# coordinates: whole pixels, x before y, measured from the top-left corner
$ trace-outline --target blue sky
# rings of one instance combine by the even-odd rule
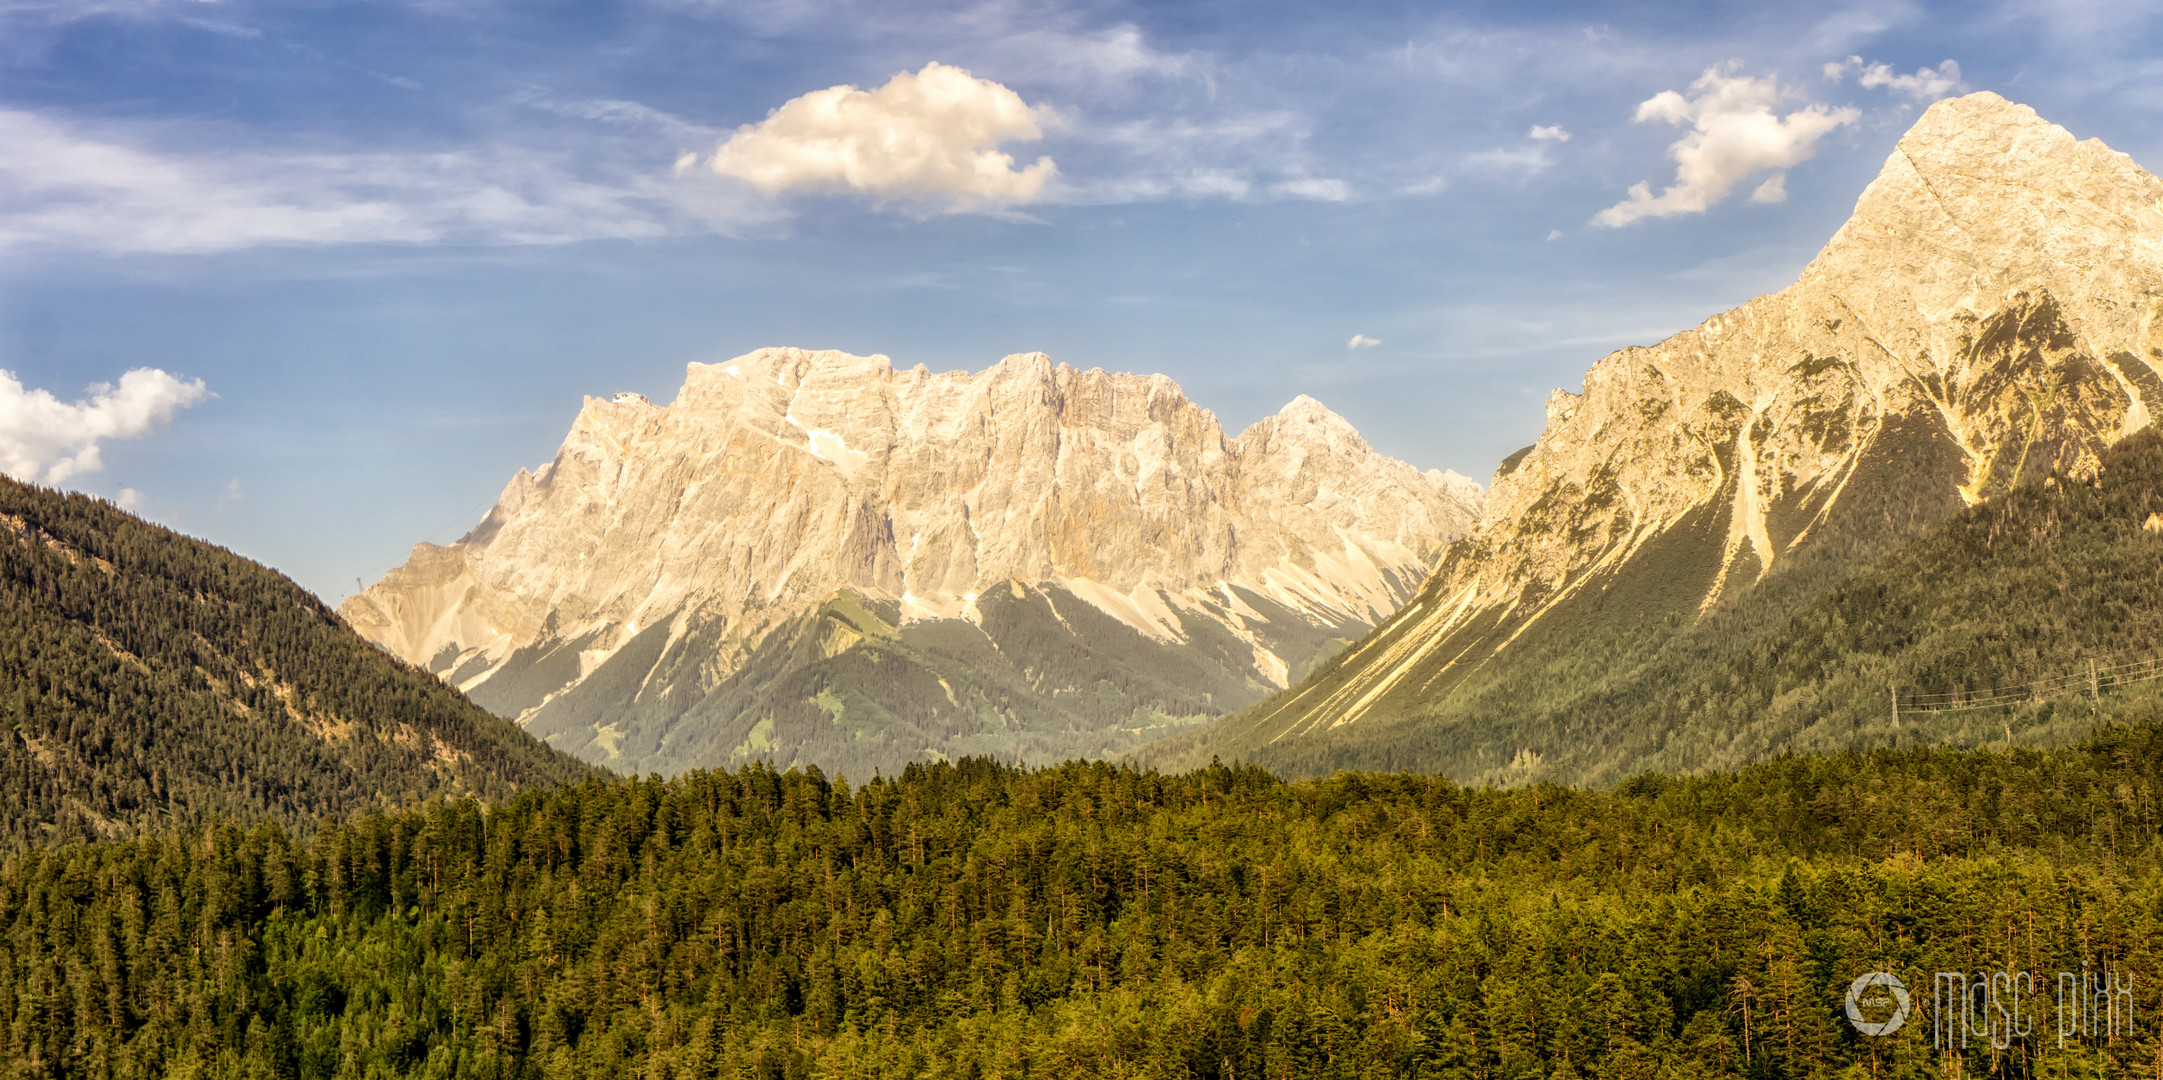
[[[124,500],[145,514],[277,566],[333,601],[400,561],[412,541],[458,536],[518,469],[550,458],[586,393],[673,397],[684,365],[775,345],[840,348],[953,370],[1036,349],[1076,366],[1166,372],[1235,431],[1306,392],[1341,412],[1384,452],[1485,480],[1498,459],[1538,435],[1544,398],[1614,347],[1649,343],[1790,280],[1844,217],[1899,135],[1934,95],[1991,89],[2153,167],[2163,160],[2163,58],[2155,3],[1493,5],[987,2],[307,3],[0,0],[0,370],[0,468]],[[923,152],[885,160],[897,136]]]

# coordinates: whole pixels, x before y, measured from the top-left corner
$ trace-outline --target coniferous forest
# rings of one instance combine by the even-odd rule
[[[1913,749],[1778,759],[1731,774],[1633,780],[1613,790],[1465,788],[1434,777],[1352,774],[1296,783],[1222,764],[1177,778],[1099,764],[1028,770],[966,760],[855,786],[763,767],[527,791],[492,809],[463,800],[362,817],[298,839],[269,822],[247,831],[223,826],[11,855],[0,870],[0,1051],[12,1076],[939,1077],[1695,1077],[2148,1076],[2163,1068],[2163,730],[2143,721],[2058,751]],[[1883,1039],[1861,1036],[1841,1011],[1849,983],[1874,970],[1899,974],[1916,999],[1906,1025]],[[2058,971],[2114,978],[2122,1027],[2066,1025],[2051,991]],[[1978,993],[1965,1012],[1933,1001],[1934,972],[2033,974],[2025,1001]],[[1932,1048],[1945,1022],[1960,1038]]]
[[[312,594],[263,565],[136,518],[99,499],[38,488],[0,476],[0,846],[91,838],[196,823],[276,821],[295,829],[364,808],[445,793],[503,797],[524,784],[572,782],[596,772],[474,705],[447,685],[362,641]]]
[[[1223,763],[1180,775],[1097,763],[1034,769],[971,759],[858,783],[765,765],[644,780],[609,778],[543,746],[433,677],[367,645],[276,572],[82,498],[0,483],[0,1046],[7,1077],[1287,1077],[2163,1077],[2163,684],[1958,714],[1951,746],[1901,745],[1762,760],[1734,771],[1633,777],[1610,789],[1466,786],[1435,775],[1352,773],[1298,781]],[[1677,744],[1718,717],[1838,716],[1882,679],[1984,696],[2090,656],[2152,649],[2157,536],[2141,526],[2163,481],[2163,440],[2141,435],[2115,451],[2097,484],[2023,489],[1963,514],[1785,623],[1777,637],[1664,682]],[[1847,1013],[1858,978],[1884,972],[1911,997],[1898,1030],[1869,1035]]]
[[[1784,607],[1761,595],[1701,615],[1622,605],[1604,621],[1587,618],[1536,629],[1519,648],[1556,646],[1568,662],[1497,667],[1429,700],[1418,717],[1364,721],[1304,739],[1264,742],[1283,726],[1259,724],[1282,700],[1251,709],[1253,759],[1293,775],[1323,775],[1347,767],[1430,772],[1509,783],[1543,780],[1608,786],[1636,772],[1735,768],[1786,751],[1932,743],[1966,745],[2002,739],[2051,746],[2088,731],[2094,711],[2080,672],[2163,657],[2163,433],[2151,428],[2127,437],[2103,453],[2099,473],[2086,479],[2052,475],[1979,502],[1851,571],[1791,588],[1815,598]],[[1188,763],[1205,738],[1189,735],[1142,747],[1135,759],[1169,768]],[[1917,701],[1953,704],[2018,697],[2007,709],[1929,713]],[[2077,693],[2029,695],[2038,683],[2072,683]],[[1911,704],[1903,716],[1891,715],[1895,696]]]

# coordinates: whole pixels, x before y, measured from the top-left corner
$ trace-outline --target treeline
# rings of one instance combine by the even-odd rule
[[[365,643],[309,592],[264,566],[133,517],[98,499],[37,488],[0,477],[0,793],[0,848],[223,821],[305,827],[322,818],[449,792],[501,798],[524,784],[573,782],[593,772],[468,702],[456,691]]]
[[[1028,771],[971,760],[852,785],[764,767],[526,792],[491,810],[463,800],[359,818],[299,842],[275,827],[215,828],[12,855],[0,868],[0,1055],[10,1076],[851,1077],[1847,1077],[2148,1075],[2163,1058],[2163,733],[2140,725],[2054,752],[1915,750],[1771,761],[1731,775],[1635,779],[1612,791],[1467,788],[1433,777],[1359,774],[1288,784],[1259,769],[1220,766],[1174,777],[1091,763]],[[1933,1051],[1929,972],[2084,970],[2132,975],[2138,1015],[2121,1038],[2057,1042],[2047,1005],[2028,1040]],[[1903,1030],[1884,1040],[1859,1036],[1841,1010],[1851,980],[1880,969],[1906,977],[1919,1006]]]
[[[2147,430],[2107,452],[2102,473],[2090,483],[2053,477],[1977,505],[1842,584],[1781,627],[1692,679],[1637,687],[1635,707],[1672,736],[1644,763],[1655,768],[1726,767],[1767,743],[1809,747],[1814,726],[1830,736],[1849,728],[1888,738],[1892,694],[1986,699],[2132,657],[2163,657],[2163,532],[2146,526],[2163,508],[2163,433]],[[1899,738],[1928,739],[1971,723],[1979,732],[2042,735],[2080,726],[2092,713],[2085,693],[1985,715],[1935,717],[1911,708]]]

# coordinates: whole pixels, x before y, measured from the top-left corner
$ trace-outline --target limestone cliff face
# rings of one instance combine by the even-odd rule
[[[1084,735],[1095,752],[1162,726],[1246,703],[1390,613],[1424,576],[1446,541],[1470,527],[1481,491],[1463,477],[1419,471],[1373,452],[1343,420],[1304,396],[1232,440],[1167,378],[1075,370],[1036,354],[1010,357],[980,374],[892,370],[885,357],[770,348],[720,364],[692,364],[676,401],[663,407],[634,394],[588,400],[554,462],[514,478],[484,522],[457,545],[416,547],[411,559],[341,609],[355,628],[397,653],[442,673],[482,702],[594,760],[635,769],[720,765],[749,754],[789,758],[820,738],[848,734],[820,763],[890,767],[963,738],[1051,729]],[[972,699],[986,665],[1012,667],[1014,687]],[[887,668],[847,675],[845,654],[865,643]],[[1130,685],[1168,678],[1193,684],[1187,696]],[[1055,748],[1020,736],[1007,753]],[[789,715],[811,726],[791,745]],[[1065,655],[1065,634],[1094,659]],[[926,730],[923,711],[954,714]],[[1179,677],[1200,656],[1209,674]],[[892,671],[933,671],[932,684]]]
[[[1448,553],[1418,599],[1332,670],[1219,734],[1245,750],[1289,744],[1377,717],[1507,722],[1493,692],[1514,680],[1582,690],[1596,679],[1621,679],[1648,653],[1634,636],[1604,672],[1570,640],[1623,639],[1620,620],[1662,618],[1663,633],[1721,614],[1747,621],[1750,605],[1786,611],[1886,546],[2023,479],[2091,476],[2100,448],[2146,425],[2163,403],[2163,182],[2095,140],[2081,142],[2025,107],[1982,93],[1934,104],[1904,136],[1845,223],[1794,283],[1651,347],[1616,351],[1590,368],[1581,394],[1553,393],[1540,440],[1495,476],[1480,527]],[[1475,775],[1510,758],[1558,750],[1487,740],[1454,771]],[[1522,706],[1566,708],[1566,689]]]

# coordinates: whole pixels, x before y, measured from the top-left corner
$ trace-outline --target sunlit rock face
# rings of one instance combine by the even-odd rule
[[[1233,439],[1165,377],[1074,370],[1038,354],[1011,356],[981,373],[893,370],[885,357],[771,348],[719,364],[691,364],[677,400],[663,407],[634,394],[587,401],[555,461],[514,478],[484,522],[456,545],[418,545],[409,561],[340,609],[356,629],[565,749],[622,770],[666,772],[764,758],[868,774],[927,757],[981,754],[1038,760],[1106,754],[1259,699],[1385,618],[1425,576],[1445,543],[1469,529],[1483,494],[1475,482],[1380,456],[1341,418],[1305,396]]]
[[[1589,369],[1582,394],[1553,393],[1541,437],[1496,473],[1479,527],[1447,553],[1421,593],[1370,639],[1304,686],[1191,745],[1204,755],[1293,756],[1302,740],[1329,740],[1332,765],[1367,762],[1354,726],[1417,719],[1423,733],[1395,732],[1392,745],[1433,750],[1426,762],[1466,777],[1508,778],[1511,763],[1577,760],[1560,778],[1600,776],[1604,721],[1577,706],[1657,653],[1663,642],[1723,616],[1736,626],[1788,613],[1863,563],[1977,500],[2056,471],[2075,480],[2093,474],[2099,449],[2146,425],[2163,403],[2163,182],[2096,140],[2082,142],[2023,106],[1981,93],[1933,104],[1899,143],[1846,222],[1794,283],[1653,346],[1616,351]],[[1512,735],[1514,723],[1544,711],[1543,731],[1575,730],[1567,739]],[[1718,640],[1695,640],[1690,647],[1717,653]]]

